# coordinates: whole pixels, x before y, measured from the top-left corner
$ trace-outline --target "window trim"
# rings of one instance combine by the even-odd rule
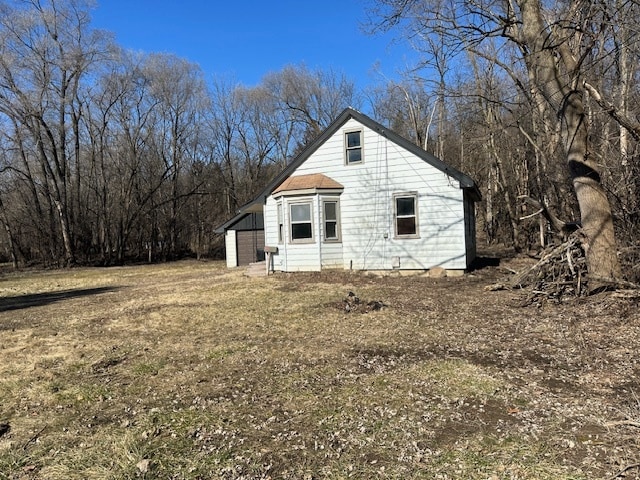
[[[402,192],[393,194],[393,218],[394,238],[403,239],[412,239],[419,238],[419,202],[418,204],[419,197],[417,192]],[[408,215],[398,216],[397,207],[397,200],[401,198],[412,198],[414,203],[414,215]],[[415,233],[407,234],[398,234],[398,218],[414,218],[415,226]]]
[[[340,206],[339,198],[321,198],[323,230],[323,243],[341,243],[341,229]],[[336,218],[333,220],[328,220],[326,216],[326,210],[325,205],[328,203],[335,203],[335,214]],[[332,238],[327,238],[327,221],[335,222],[336,237]]]
[[[364,132],[362,128],[353,129],[345,130],[343,138],[344,140],[344,159],[345,165],[359,165],[364,163]],[[360,143],[358,147],[348,147],[348,134],[359,133]],[[353,151],[359,149],[360,151],[360,160],[349,162],[349,151]]]
[[[289,232],[289,239],[291,244],[296,244],[315,243],[315,233],[314,222],[313,203],[312,199],[307,199],[288,203],[288,210],[289,216],[288,220]],[[291,210],[293,206],[297,206],[300,205],[309,205],[309,221],[302,222],[298,221],[294,222],[293,217]],[[311,230],[311,237],[307,238],[293,239],[293,224],[304,224],[309,223]]]

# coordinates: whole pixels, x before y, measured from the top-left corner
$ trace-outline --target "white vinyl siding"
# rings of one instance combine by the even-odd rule
[[[276,221],[272,222],[265,221],[265,241],[267,245],[277,241],[278,237],[277,211],[278,205],[282,205],[284,232],[283,231],[284,242],[278,248],[278,253],[272,256],[274,269],[282,271],[317,271],[321,269],[319,245],[319,224],[318,213],[320,209],[318,202],[318,195],[296,197],[283,197],[276,201],[273,197],[269,197],[265,206],[265,219],[273,217]],[[311,229],[312,238],[292,239],[292,227],[300,229]],[[308,223],[307,211],[311,216],[311,226]]]
[[[376,132],[365,127],[355,120],[351,119],[310,156],[292,175],[322,173],[344,186],[344,190],[339,197],[340,243],[323,242],[323,232],[319,229],[315,234],[313,245],[284,244],[275,268],[286,271],[313,270],[329,265],[350,269],[426,269],[438,266],[449,269],[463,269],[467,268],[463,191],[456,180]],[[396,238],[394,223],[394,193],[415,192],[419,238]],[[362,130],[363,148],[366,152],[366,162],[345,166],[345,132]],[[265,210],[265,231],[268,245],[277,242],[277,223],[276,200],[269,196]],[[322,229],[321,205],[316,203],[314,213],[318,227]]]
[[[277,213],[278,211],[278,205],[282,205],[282,221],[285,226],[288,218],[286,214],[286,209],[283,202],[277,201],[272,197],[268,197],[265,206],[263,207],[264,215],[265,241],[265,245],[278,245],[278,252],[272,255],[271,259],[274,270],[282,271],[286,271],[286,256],[288,244],[284,240],[286,237],[286,227],[283,227],[283,241],[279,245],[279,229]]]
[[[321,264],[323,268],[344,268],[343,253],[343,248],[341,243],[324,243],[322,246]]]

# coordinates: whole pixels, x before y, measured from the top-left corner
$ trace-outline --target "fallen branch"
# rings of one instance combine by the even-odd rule
[[[640,292],[636,289],[629,289],[627,290],[619,290],[611,295],[617,298],[628,299],[638,299],[640,296]]]
[[[629,465],[622,469],[614,475],[608,478],[607,480],[614,480],[618,478],[624,474],[628,471],[635,468],[640,468],[640,463],[635,463],[637,464],[633,464]]]
[[[527,219],[532,218],[537,215],[543,212],[543,209],[539,209],[539,210],[531,214],[525,216],[519,217],[520,222],[521,221]]]
[[[587,273],[586,259],[581,244],[581,237],[579,232],[573,232],[563,244],[550,246],[541,252],[539,260],[532,266],[513,277],[510,281],[511,288],[529,289],[528,297],[522,306],[533,304],[538,300],[545,301],[561,301],[565,295],[574,296],[580,296],[587,293],[584,279],[588,278]]]
[[[48,425],[46,425],[22,445],[22,450],[26,450],[29,445],[37,440],[39,436],[43,433],[47,426]]]
[[[631,420],[620,420],[622,421],[618,421],[608,422],[604,425],[608,427],[613,426],[630,426],[640,428],[640,422]]]
[[[635,283],[629,282],[622,279],[598,276],[594,275],[590,275],[589,278],[596,281],[611,284],[609,285],[624,287],[635,290],[640,289],[640,285]]]

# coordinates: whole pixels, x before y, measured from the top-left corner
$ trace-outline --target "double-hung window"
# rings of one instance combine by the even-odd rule
[[[412,193],[394,195],[394,212],[395,234],[398,237],[404,237],[413,238],[418,237],[418,223],[417,194]]]
[[[290,204],[290,224],[291,240],[293,243],[298,242],[305,242],[313,240],[312,214],[312,207],[310,202],[305,203],[294,203]]]
[[[345,161],[347,165],[363,163],[363,141],[362,143],[363,134],[362,130],[357,130],[355,131],[351,131],[345,132]]]
[[[325,200],[322,202],[323,208],[324,234],[324,240],[327,242],[340,242],[339,212],[339,204],[337,200]]]

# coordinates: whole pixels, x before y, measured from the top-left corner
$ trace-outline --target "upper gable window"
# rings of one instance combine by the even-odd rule
[[[351,131],[345,132],[345,161],[347,165],[363,163],[363,133],[361,129],[356,131]]]

